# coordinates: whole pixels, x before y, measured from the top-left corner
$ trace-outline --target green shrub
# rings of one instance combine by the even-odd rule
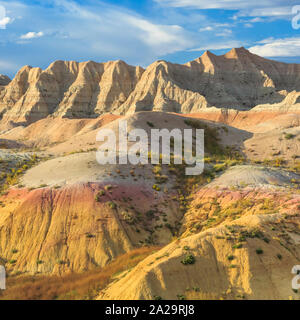
[[[230,261],[234,260],[234,256],[232,255],[230,255],[226,258]]]
[[[267,243],[271,242],[270,241],[269,239],[265,237],[265,238],[262,239]]]
[[[160,174],[162,170],[162,167],[159,165],[155,165],[153,168],[152,172],[155,174]]]
[[[295,135],[288,133],[290,134],[285,134],[284,138],[287,140],[293,139],[295,136]]]
[[[150,220],[153,219],[155,215],[155,211],[153,210],[148,210],[146,213],[147,220],[148,219]]]
[[[216,164],[214,167],[215,172],[220,172],[226,169],[227,167],[228,166],[224,163],[220,163],[222,164]]]
[[[256,249],[256,253],[259,254],[263,254],[263,250],[261,248],[257,248],[259,249]]]
[[[100,202],[101,197],[105,195],[106,194],[104,190],[100,190],[100,192],[99,190],[95,196],[95,201]]]
[[[154,184],[152,188],[157,191],[161,191],[161,189],[158,185]]]
[[[89,233],[87,233],[86,236],[88,238],[94,238],[95,236]]]
[[[191,264],[194,264],[196,260],[194,256],[192,254],[188,254],[190,255],[185,256],[183,260],[180,262],[185,265]]]
[[[240,243],[233,245],[233,247],[231,248],[235,249],[239,249],[243,247],[242,243]]]
[[[154,127],[154,124],[151,122],[147,121],[147,125],[152,128]]]
[[[108,204],[111,209],[116,209],[117,207],[117,205],[113,202],[109,202]]]

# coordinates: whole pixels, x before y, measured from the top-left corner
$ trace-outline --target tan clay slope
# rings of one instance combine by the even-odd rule
[[[125,62],[119,61],[104,63],[86,62],[82,63],[57,61],[44,70],[27,66],[21,69],[13,80],[0,92],[0,113],[3,117],[1,127],[8,126],[10,122],[32,122],[50,115],[73,118],[86,118],[109,112],[120,114],[154,110],[167,111],[182,113],[196,112],[210,106],[229,108],[248,109],[260,104],[281,102],[289,92],[293,90],[300,91],[300,84],[299,77],[300,69],[299,65],[282,63],[265,59],[252,54],[244,48],[234,49],[222,56],[216,56],[209,52],[204,53],[200,58],[185,65],[174,64],[163,61],[154,62],[145,71],[139,67],[128,66]]]
[[[44,144],[46,152],[56,154],[55,158],[41,163],[27,171],[21,179],[20,183],[28,187],[37,187],[44,184],[53,187],[57,185],[62,186],[76,183],[116,181],[116,183],[123,182],[124,178],[128,182],[136,184],[146,180],[147,185],[151,187],[155,182],[152,164],[135,166],[128,163],[128,165],[99,165],[96,160],[96,149],[101,144],[96,141],[96,135],[100,129],[112,129],[116,134],[116,141],[119,142],[119,127],[120,121],[126,121],[128,132],[143,127],[148,134],[149,142],[148,152],[151,147],[150,141],[151,135],[150,130],[153,128],[160,129],[164,128],[170,131],[175,128],[186,129],[191,129],[185,118],[175,114],[156,112],[140,112],[135,114],[126,116],[119,118],[116,116],[103,116],[98,119],[90,120],[62,119],[54,119],[46,121],[41,120],[25,128],[23,132],[18,128],[12,129],[9,133],[2,135],[11,138],[16,134],[20,137],[25,133],[19,142],[26,138],[33,145],[40,145]],[[203,120],[198,123],[215,130],[214,134],[219,135],[221,145],[234,147],[242,149],[245,140],[251,136],[247,132],[213,122]],[[162,170],[162,174],[169,176],[166,187],[170,188],[174,184],[175,177],[169,174],[167,166]],[[70,151],[75,154],[59,154],[61,150]],[[53,132],[53,135],[49,134],[49,129],[58,128],[58,131]],[[44,125],[45,132],[39,135],[37,129],[42,129]],[[56,144],[63,136],[66,141]],[[134,142],[128,142],[129,149]],[[59,126],[61,126],[62,131],[59,131]],[[116,119],[110,122],[111,118]],[[129,172],[134,171],[134,175]],[[69,125],[69,133],[67,130]]]
[[[282,215],[299,213],[300,197],[299,190],[300,175],[278,169],[271,169],[255,166],[239,166],[230,168],[210,183],[203,187],[193,194],[193,199],[190,204],[189,209],[182,220],[183,226],[181,231],[185,236],[202,231],[220,224],[234,220],[247,215],[255,215],[281,213]]]
[[[300,158],[300,111],[295,109],[290,111],[285,111],[278,109],[268,109],[260,110],[255,108],[250,111],[221,110],[209,112],[204,112],[186,115],[189,117],[200,119],[205,119],[214,121],[247,131],[250,134],[243,144],[244,149],[242,150],[248,159],[255,161],[260,161],[261,163],[265,160],[290,162],[294,164]]]
[[[277,168],[268,168],[260,166],[246,165],[239,165],[230,168],[208,185],[210,187],[241,187],[245,186],[258,187],[270,187],[271,185],[285,187],[291,186],[291,181],[299,179],[300,177],[298,174],[291,172],[281,170]]]
[[[37,121],[32,124],[25,127],[23,126],[19,126],[5,131],[0,134],[0,138],[5,139],[8,141],[16,141],[29,147],[50,147],[61,150],[61,153],[81,150],[79,149],[87,150],[92,148],[96,141],[96,135],[100,128],[110,122],[119,118],[119,116],[110,114],[106,114],[95,119],[78,119],[56,118],[47,118]],[[59,144],[60,148],[54,148]],[[67,141],[69,145],[65,145]],[[71,147],[74,143],[74,148]]]
[[[118,256],[139,246],[152,244],[163,245],[169,243],[172,237],[172,233],[164,224],[163,219],[172,224],[181,219],[182,215],[170,196],[162,194],[158,195],[153,190],[142,183],[138,185],[124,184],[109,184],[88,183],[84,184],[77,184],[61,189],[40,188],[35,190],[21,189],[12,189],[7,195],[1,196],[0,233],[0,259],[5,262],[8,273],[60,273],[89,270],[97,266],[103,266]],[[97,201],[96,196],[101,189],[101,193]]]
[[[101,116],[96,119],[73,119],[49,118],[43,119],[25,127],[20,126],[4,131],[0,135],[0,139],[5,139],[11,142],[17,142],[28,147],[39,147],[44,148],[49,152],[56,154],[72,152],[86,151],[94,148],[98,145],[96,142],[96,136],[100,129],[104,128],[114,130],[118,139],[118,132],[119,120],[127,121],[128,132],[135,129],[142,128],[146,130],[150,138],[151,134],[150,131],[152,127],[148,124],[153,124],[155,129],[166,129],[171,130],[175,128],[184,129],[190,129],[191,127],[185,123],[185,119],[182,115],[162,112],[139,112],[134,114],[130,114],[122,117],[115,115],[108,114]],[[203,126],[207,125],[212,128],[217,128],[223,145],[235,145],[240,147],[244,146],[242,142],[253,135],[245,131],[241,130],[212,121],[201,120]]]
[[[170,174],[168,166],[161,169],[160,173],[155,173],[152,165],[137,166],[127,165],[114,165],[100,166],[96,161],[95,151],[88,151],[64,156],[45,161],[28,170],[20,180],[21,189],[11,189],[8,195],[3,194],[0,200],[2,204],[0,218],[1,258],[6,260],[6,265],[11,271],[52,273],[73,270],[77,271],[105,264],[111,259],[139,245],[152,244],[168,244],[172,237],[173,229],[178,227],[183,214],[179,204],[174,202],[180,197],[174,189],[177,182],[175,174]],[[150,113],[142,112],[124,117],[128,122],[128,129],[143,128],[150,130],[150,123],[156,128],[189,128],[182,116],[156,112]],[[242,143],[243,135],[247,136],[246,132],[229,127],[227,132],[222,139],[225,144],[232,143],[234,137]],[[73,128],[74,132],[89,131],[84,119],[79,123],[77,119]],[[103,185],[112,185],[116,188],[105,191],[105,196],[100,196],[98,203],[95,198],[99,189],[103,189]],[[202,125],[209,125],[224,133],[223,126],[203,120]],[[118,120],[107,123],[104,127],[118,131]],[[153,185],[157,183],[157,178],[167,180],[160,184],[160,192],[152,190]],[[97,123],[93,123],[91,133],[96,134]],[[26,128],[28,134],[39,122]],[[34,138],[34,129],[30,136]],[[77,139],[76,135],[73,142]]]
[[[293,239],[288,235],[296,228],[293,223],[299,224],[299,218],[293,216],[285,222],[280,215],[248,216],[235,221],[225,226],[214,228],[186,238],[175,241],[158,252],[147,258],[120,280],[113,283],[100,295],[98,299],[153,299],[158,296],[164,299],[236,299],[240,298],[251,299],[288,299],[292,296],[299,300],[299,295],[293,292],[291,286],[292,276],[291,271],[293,266],[299,264],[300,255],[299,244],[299,235]],[[195,263],[185,265],[181,262],[191,255],[195,258]],[[238,238],[244,234],[245,239],[239,249],[233,246],[238,243]],[[278,238],[278,234],[282,233],[288,227],[289,232],[284,240]],[[269,243],[265,242],[262,238],[269,238]],[[262,235],[252,237],[252,234]]]
[[[192,118],[204,119],[226,124],[240,129],[246,130],[253,133],[257,133],[269,131],[278,127],[285,128],[297,126],[299,125],[300,114],[300,110],[285,111],[283,110],[277,111],[271,108],[270,110],[262,110],[256,113],[255,108],[248,111],[239,111],[231,109],[225,109],[209,108],[200,112],[184,115]],[[266,128],[264,124],[268,124]]]
[[[100,294],[99,299],[154,299],[158,297],[165,299],[236,299],[240,298],[251,299],[288,299],[292,296],[298,300],[300,296],[291,290],[291,268],[300,262],[300,224],[299,213],[300,197],[292,182],[299,179],[299,175],[286,173],[282,171],[252,166],[238,166],[227,171],[214,181],[194,193],[183,219],[179,238],[158,252],[147,258],[125,276],[116,281]],[[242,178],[245,182],[242,187]]]

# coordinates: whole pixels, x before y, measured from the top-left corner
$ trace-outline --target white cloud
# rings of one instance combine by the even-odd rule
[[[204,46],[188,50],[190,52],[194,52],[208,50],[219,50],[235,48],[245,45],[246,44],[239,41],[233,40],[231,41],[221,42],[209,43]]]
[[[28,40],[36,38],[39,38],[44,36],[44,33],[40,31],[41,32],[29,32],[25,34],[20,36],[20,39],[24,40]]]
[[[220,32],[216,33],[216,36],[222,37],[226,37],[231,35],[232,34],[232,30],[230,29],[224,29]]]
[[[186,8],[209,9],[213,9],[236,10],[240,12],[232,18],[236,19],[240,16],[246,16],[259,17],[263,16],[268,17],[275,17],[292,16],[292,9],[293,5],[299,4],[299,0],[289,0],[289,6],[286,0],[251,0],[253,1],[245,0],[209,0],[211,1],[203,0],[154,0],[158,3],[164,6],[168,6],[177,8],[188,7]]]
[[[154,0],[157,2],[163,5],[175,7],[192,7],[200,9],[232,9],[236,8],[237,9],[241,7],[245,8],[248,3],[248,6],[251,5],[251,2],[243,0],[239,1],[233,0],[213,0],[209,1],[205,0]]]
[[[201,32],[209,31],[213,31],[215,29],[213,27],[209,26],[201,28],[198,30]]]
[[[209,0],[211,1],[203,0],[155,0],[156,2],[166,6],[177,7],[192,7],[200,9],[219,9],[236,10],[254,8],[261,8],[263,7],[268,8],[272,8],[276,6],[280,7],[282,6],[286,6],[286,0],[251,0],[253,1],[245,0]],[[295,4],[297,4],[297,0],[289,0],[290,4],[290,8]]]
[[[1,19],[0,20],[0,29],[6,29],[7,24],[11,23],[12,21],[13,20],[9,17],[5,17]]]
[[[124,16],[124,20],[134,27],[139,31],[137,35],[144,43],[150,46],[155,46],[159,52],[159,54],[171,53],[175,51],[185,49],[193,43],[184,37],[184,29],[177,25],[156,25],[144,19],[139,18],[130,16]]]
[[[4,60],[0,60],[0,74],[3,74],[13,72],[16,70],[20,68],[20,65],[18,65],[10,61]]]
[[[254,23],[265,22],[263,21],[265,20],[260,17],[256,17],[249,20],[250,23]]]
[[[293,37],[289,38],[277,39],[271,38],[265,39],[257,43],[260,43],[249,48],[249,51],[255,54],[265,57],[295,57],[299,56],[300,48],[300,37]]]
[[[273,7],[267,8],[269,7],[261,8],[254,8],[249,10],[241,11],[241,13],[237,15],[240,16],[249,16],[258,17],[278,17],[291,16],[292,14],[292,6],[282,6],[278,7]]]
[[[231,25],[228,23],[215,23],[215,24],[205,27],[199,29],[200,32],[207,31],[211,31],[215,30],[219,28],[229,27]]]
[[[6,16],[6,10],[4,6],[0,5],[0,29],[6,29],[6,26],[13,21],[12,20],[10,17]]]
[[[103,4],[97,7],[82,6],[68,0],[56,0],[57,5],[65,10],[65,19],[70,19],[68,29],[65,30],[70,39],[76,39],[84,41],[90,40],[90,49],[100,52],[107,52],[118,56],[118,58],[122,58],[122,54],[141,55],[144,53],[152,55],[152,59],[148,58],[149,62],[154,58],[189,48],[194,44],[193,40],[185,30],[180,25],[171,25],[154,23],[147,19],[128,10],[123,10],[119,7]],[[80,22],[78,24],[77,18]]]

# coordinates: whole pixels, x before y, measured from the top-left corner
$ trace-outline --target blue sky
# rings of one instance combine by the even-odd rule
[[[70,60],[83,61],[92,60],[100,62],[121,59],[130,64],[146,66],[159,58],[178,63],[184,63],[200,56],[206,49],[218,54],[223,54],[231,48],[244,46],[254,53],[270,58],[287,62],[300,62],[300,23],[300,0],[240,0],[122,0],[118,1],[112,0],[103,1],[95,0],[36,0],[26,1],[20,0],[4,1],[0,0],[0,73],[7,74],[12,77],[18,69],[24,65],[45,68],[55,60]],[[299,11],[299,20],[296,16]]]

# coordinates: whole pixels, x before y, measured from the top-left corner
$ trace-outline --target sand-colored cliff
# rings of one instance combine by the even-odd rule
[[[106,113],[126,114],[141,111],[164,111],[182,113],[194,113],[214,107],[229,109],[248,110],[258,105],[280,103],[287,105],[291,103],[296,104],[287,96],[291,91],[300,92],[300,65],[294,64],[287,64],[265,59],[251,53],[243,48],[230,50],[226,55],[218,56],[206,51],[201,57],[184,65],[175,64],[164,61],[156,61],[145,70],[140,67],[129,66],[124,61],[114,61],[105,63],[87,62],[78,63],[73,61],[57,61],[53,63],[45,70],[28,66],[23,67],[9,84],[0,91],[0,113],[2,117],[1,123],[3,128],[11,126],[15,123],[30,123],[48,116],[75,118],[85,118],[94,117]]]

